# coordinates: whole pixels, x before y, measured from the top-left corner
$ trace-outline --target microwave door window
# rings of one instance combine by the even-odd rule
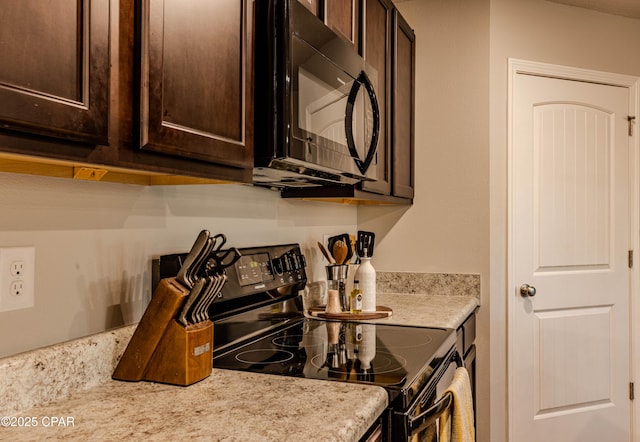
[[[305,42],[294,36],[293,41],[293,64],[292,89],[293,105],[291,109],[292,131],[293,137],[299,140],[303,147],[299,153],[302,160],[340,170],[352,170],[353,163],[346,140],[345,117],[347,101],[355,79],[346,73]]]
[[[298,77],[300,87],[298,93],[299,102],[298,117],[299,128],[307,135],[307,140],[331,148],[346,147],[345,118],[345,112],[349,90],[345,85],[337,89],[319,79],[315,76],[302,68],[299,68]]]

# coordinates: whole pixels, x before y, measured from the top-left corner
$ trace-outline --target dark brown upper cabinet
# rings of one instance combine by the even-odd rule
[[[415,35],[413,31],[401,15],[394,9],[393,20],[393,60],[392,95],[392,195],[411,199],[414,195],[415,158],[415,125],[414,120],[415,98]]]
[[[44,7],[42,0],[0,0],[0,29],[0,125],[3,129],[73,141],[106,144],[108,139],[109,93],[110,80],[109,59],[109,0],[49,0]]]
[[[180,0],[142,0],[140,13],[141,31],[140,148],[235,167],[253,167],[253,100],[252,31],[252,0],[226,0],[187,2]]]
[[[297,0],[301,3],[315,15],[318,17],[322,18],[321,7],[321,1],[323,0]]]
[[[359,43],[359,27],[360,5],[361,0],[296,0],[302,4],[321,20],[338,35],[350,43],[357,50]]]
[[[252,0],[181,1],[177,0],[20,0],[0,0],[0,171],[144,184],[165,184],[229,182],[251,182],[253,162],[253,127]]]
[[[368,64],[377,70],[377,84],[376,88],[380,114],[380,131],[377,152],[377,181],[371,182],[364,181],[361,185],[362,189],[368,191],[386,195],[391,194],[391,149],[390,128],[391,50],[391,33],[393,5],[390,0],[364,0],[362,31],[362,55]]]
[[[360,0],[325,0],[324,15],[325,24],[335,32],[353,45],[357,50],[359,43],[359,19],[360,13],[359,8],[360,4]]]

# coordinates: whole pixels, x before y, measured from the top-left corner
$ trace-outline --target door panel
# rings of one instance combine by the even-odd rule
[[[631,404],[628,391],[630,379],[629,272],[627,258],[629,247],[629,141],[626,118],[629,106],[629,89],[620,87],[519,74],[514,79],[513,97],[512,198],[513,290],[510,294],[510,384],[511,436],[518,442],[580,440],[584,441],[631,440]],[[520,296],[520,286],[525,283],[536,287],[535,296]]]
[[[589,406],[612,406],[612,358],[614,345],[611,332],[612,306],[603,306],[575,309],[564,309],[535,312],[535,341],[534,345],[536,361],[535,378],[539,387],[534,389],[540,394],[536,396],[536,418],[543,418],[558,412],[578,412]],[[580,335],[579,341],[573,338]]]
[[[108,142],[109,88],[110,83],[109,50],[109,0],[24,0],[18,1],[0,0],[0,84],[0,127],[67,140],[104,144]]]
[[[539,251],[537,268],[551,270],[558,267],[578,269],[584,266],[600,266],[609,264],[610,233],[609,229],[611,184],[609,177],[609,167],[613,150],[611,142],[612,115],[599,109],[567,103],[536,104],[533,110],[534,126],[534,151],[539,153],[535,164],[537,181],[534,185],[539,192],[536,202],[539,222],[534,227],[537,246],[534,250]]]
[[[141,63],[140,148],[237,167],[252,166],[253,154],[253,113],[252,22],[253,2],[249,0],[227,0],[209,1],[143,0],[141,4]]]
[[[358,43],[358,23],[356,19],[359,14],[359,2],[354,0],[325,0],[325,9],[324,16],[326,25],[349,42],[357,49]]]
[[[377,160],[376,165],[377,170],[376,181],[365,181],[361,183],[362,189],[371,192],[387,195],[391,194],[391,171],[390,167],[391,153],[390,122],[390,107],[391,37],[391,30],[393,5],[390,0],[365,0],[363,12],[364,16],[362,32],[363,57],[377,72],[378,82],[376,91],[380,114],[380,129],[376,156]]]
[[[408,24],[398,12],[394,9],[394,71],[392,92],[393,110],[393,139],[392,143],[393,159],[392,189],[393,195],[412,199],[414,195],[415,143],[414,133],[415,125],[414,119],[415,97],[415,36]]]

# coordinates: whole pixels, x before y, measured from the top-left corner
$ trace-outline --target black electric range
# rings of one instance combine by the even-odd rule
[[[209,315],[214,324],[214,340],[213,363],[214,368],[318,379],[371,384],[383,387],[388,392],[390,404],[385,432],[387,440],[406,440],[425,430],[426,423],[432,424],[427,415],[452,375],[451,367],[457,356],[455,349],[455,330],[449,329],[393,325],[358,321],[333,321],[316,319],[303,314],[300,292],[306,285],[306,261],[297,244],[238,249],[243,257],[233,266],[228,268],[228,281],[222,291],[222,297],[211,305]],[[160,278],[174,276],[184,255],[168,255],[160,258]]]

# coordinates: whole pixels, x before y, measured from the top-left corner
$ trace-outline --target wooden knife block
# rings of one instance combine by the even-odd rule
[[[209,376],[212,371],[213,323],[208,320],[184,328],[176,319],[189,293],[174,277],[161,280],[150,302],[112,376],[114,379],[126,381],[151,381],[183,386],[188,386]]]

